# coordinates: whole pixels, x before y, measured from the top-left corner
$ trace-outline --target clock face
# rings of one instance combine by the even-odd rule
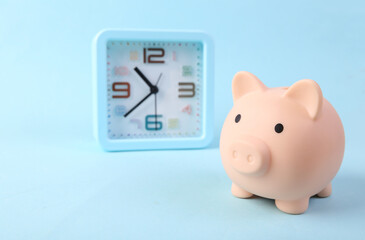
[[[128,41],[108,40],[107,45],[107,103],[108,135],[109,139],[156,138],[173,138],[200,137],[202,133],[202,94],[203,64],[203,45],[199,42],[137,41]]]

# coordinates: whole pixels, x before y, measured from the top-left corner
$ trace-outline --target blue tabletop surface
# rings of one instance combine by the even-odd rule
[[[365,159],[363,155],[365,127],[365,5],[363,1],[165,1],[50,1],[5,1],[0,1],[0,228],[0,240],[24,239],[28,240],[59,239],[305,239],[313,238],[334,239],[365,239]],[[159,29],[193,29],[206,31],[215,41],[215,139],[209,148],[198,150],[152,151],[106,153],[101,150],[92,135],[91,39],[102,28]],[[272,200],[256,198],[246,200],[234,198],[230,192],[230,182],[222,166],[218,147],[220,128],[232,104],[231,81],[234,74],[242,70],[251,71],[270,87],[290,85],[303,78],[311,78],[319,83],[325,96],[336,108],[343,121],[346,134],[346,147],[343,165],[333,182],[333,195],[326,199],[312,198],[307,213],[300,215],[288,215],[278,210]]]

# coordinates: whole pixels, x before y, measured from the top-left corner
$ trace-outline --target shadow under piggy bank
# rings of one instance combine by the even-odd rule
[[[332,193],[329,197],[323,198],[315,195],[310,198],[310,202],[308,210],[303,214],[308,215],[317,215],[338,216],[339,214],[350,215],[364,207],[365,191],[361,191],[365,185],[365,176],[358,174],[354,174],[352,175],[339,175],[333,180],[333,184]],[[261,207],[266,210],[270,211],[273,209],[277,210],[277,212],[282,212],[276,208],[274,199],[270,199],[254,195],[252,197],[244,199],[237,198],[231,195],[234,198],[240,201],[245,202],[245,201],[249,202],[249,205],[256,208]]]

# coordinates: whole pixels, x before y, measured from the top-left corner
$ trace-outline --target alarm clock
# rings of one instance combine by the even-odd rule
[[[144,31],[122,30],[105,30],[97,34],[93,42],[93,72],[94,92],[95,134],[97,139],[104,150],[109,151],[161,149],[201,148],[208,146],[213,136],[213,44],[211,39],[206,33],[185,31]]]

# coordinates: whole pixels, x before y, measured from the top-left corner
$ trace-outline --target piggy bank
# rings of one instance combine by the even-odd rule
[[[234,104],[225,121],[221,132],[220,145],[220,152],[224,168],[232,182],[232,194],[239,198],[248,198],[254,195],[274,199],[276,205],[281,211],[292,214],[301,214],[307,210],[310,197],[316,195],[320,197],[327,197],[332,193],[331,182],[338,171],[342,162],[344,151],[344,130],[340,118],[331,104],[323,97],[321,89],[315,81],[307,79],[298,81],[290,87],[267,88],[256,76],[248,72],[239,72],[234,77],[232,87]]]

